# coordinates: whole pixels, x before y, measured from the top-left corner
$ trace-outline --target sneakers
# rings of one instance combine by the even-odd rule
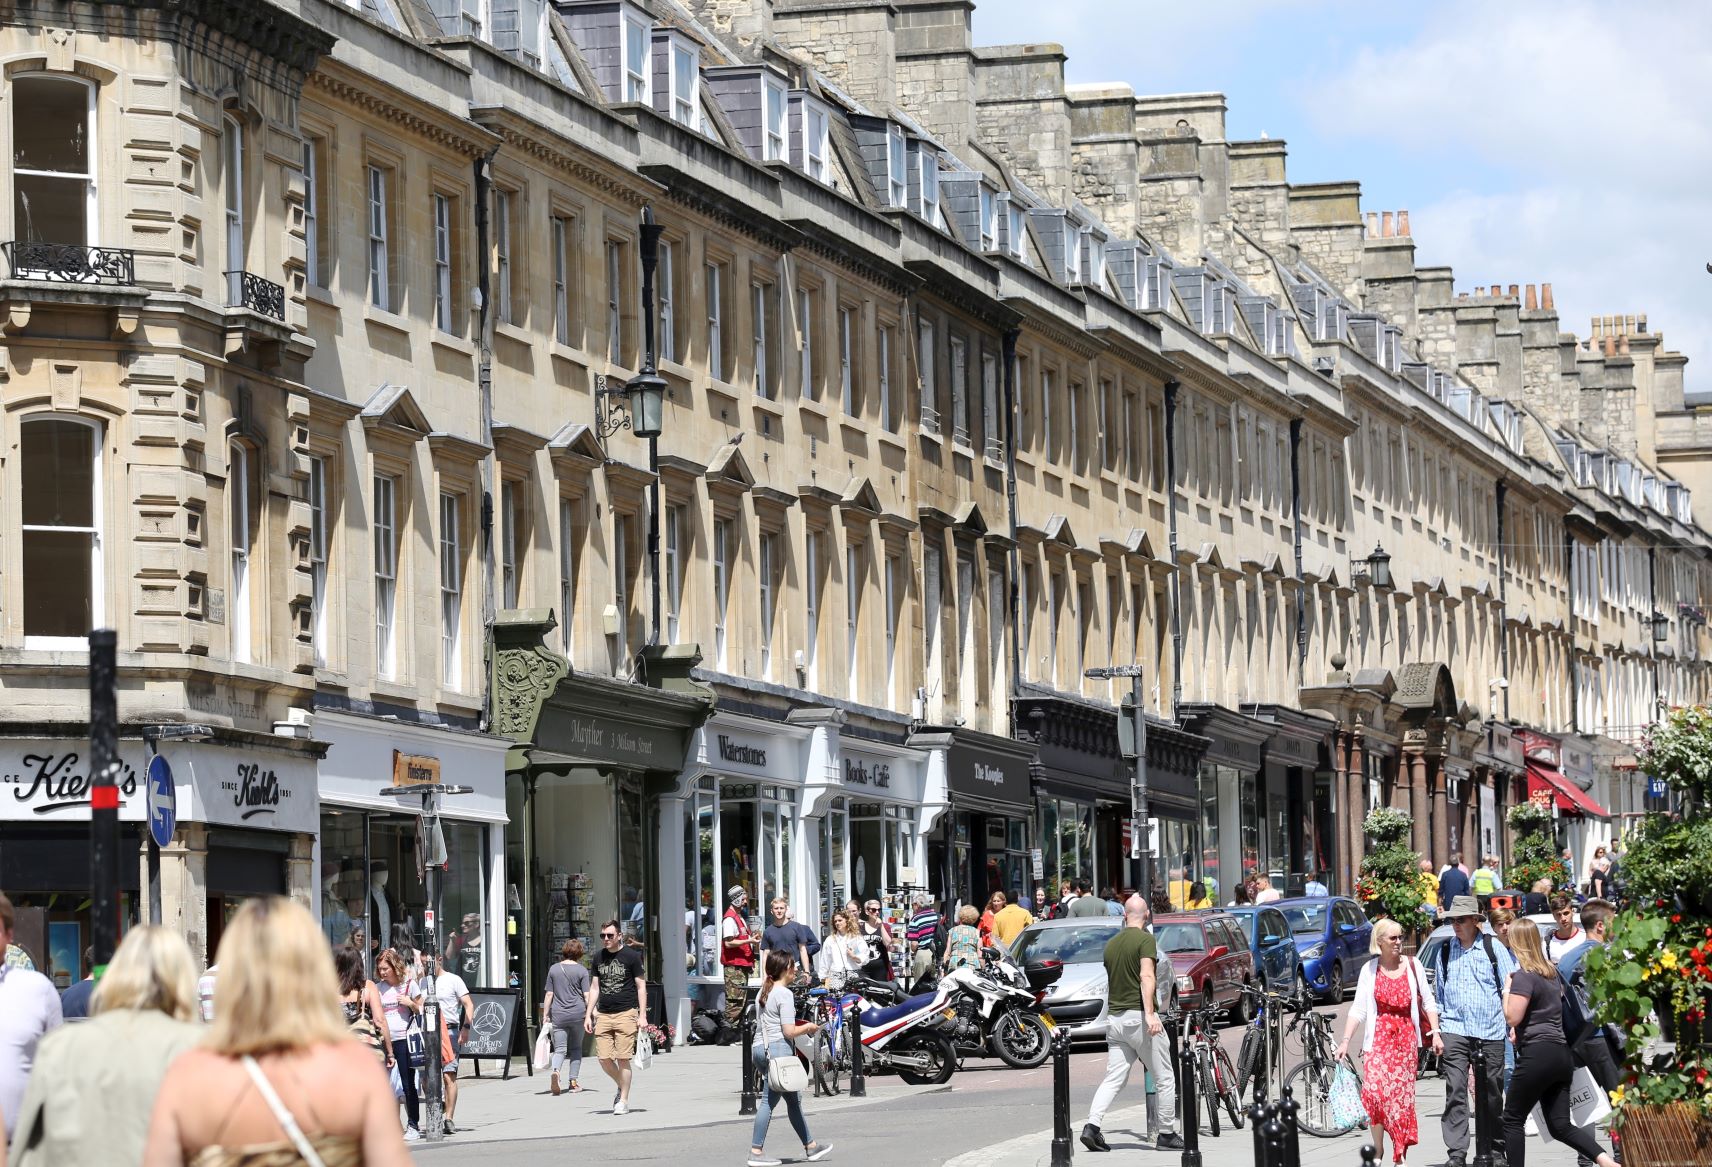
[[[817,1162],[827,1157],[833,1148],[831,1144],[815,1144],[813,1151],[805,1147],[806,1161]]]
[[[628,1113],[628,1103],[621,1099],[614,1104],[613,1113],[616,1116],[621,1116]]]
[[[761,1155],[752,1154],[747,1160],[747,1167],[782,1167],[782,1160]]]
[[[585,1092],[586,1088],[582,1087],[577,1079],[570,1079],[568,1087],[568,1092],[573,1094]]]
[[[1182,1137],[1174,1132],[1163,1132],[1157,1138],[1154,1145],[1156,1150],[1181,1150],[1184,1145]]]
[[[403,1138],[404,1142],[411,1142],[420,1141],[422,1136],[420,1131],[416,1125],[409,1125],[404,1133]]]
[[[1083,1126],[1080,1136],[1080,1140],[1090,1151],[1099,1152],[1107,1152],[1111,1149],[1104,1139],[1100,1128],[1090,1123]]]
[[[446,1119],[443,1123],[443,1130],[444,1134],[448,1135],[457,1134],[457,1129],[451,1119]]]
[[[556,1097],[562,1093],[559,1072],[558,1070],[554,1070],[551,1075],[550,1082],[550,1090],[552,1095]]]

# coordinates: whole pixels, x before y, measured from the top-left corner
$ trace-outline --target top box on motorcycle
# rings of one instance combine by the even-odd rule
[[[1044,990],[1059,980],[1064,972],[1063,962],[1055,959],[1046,959],[1029,963],[1024,970],[1030,988],[1038,992]]]

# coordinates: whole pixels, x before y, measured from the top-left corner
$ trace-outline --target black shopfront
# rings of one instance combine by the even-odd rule
[[[1030,769],[1035,753],[1033,745],[973,731],[959,729],[917,732],[908,745],[943,752],[946,810],[928,845],[929,891],[948,908],[961,902],[981,905],[993,892],[1014,890],[1028,896],[1034,883],[1032,865],[1032,798]]]

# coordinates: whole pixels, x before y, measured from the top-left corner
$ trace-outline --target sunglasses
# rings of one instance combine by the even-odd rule
[[[599,935],[602,940],[615,939],[618,937],[618,933],[614,932],[604,932]]]

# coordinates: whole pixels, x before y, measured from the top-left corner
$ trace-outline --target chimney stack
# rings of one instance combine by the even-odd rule
[[[1541,310],[1551,311],[1555,309],[1551,284],[1547,283],[1541,285]]]

